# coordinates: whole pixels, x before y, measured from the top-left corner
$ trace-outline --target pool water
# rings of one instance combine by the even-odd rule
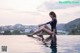
[[[52,49],[49,47],[45,47],[42,42],[36,39],[31,38],[26,36],[27,35],[0,35],[0,49],[0,53],[4,53],[2,50],[1,46],[7,46],[7,52],[5,52],[6,53],[80,53],[80,36],[78,35],[57,35],[57,47],[53,47]]]

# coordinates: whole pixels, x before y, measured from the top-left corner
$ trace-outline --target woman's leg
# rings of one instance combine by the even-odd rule
[[[31,34],[32,35],[34,35],[42,31],[42,29],[40,29]]]
[[[51,35],[54,33],[50,30],[46,28],[44,27],[46,26],[42,26],[39,30],[31,34],[32,35],[33,35],[42,31],[46,32]]]
[[[46,42],[50,40],[51,40],[52,35],[51,35],[45,39]],[[48,26],[47,26],[44,27],[48,29],[51,30]]]
[[[42,34],[38,35],[37,36],[41,38],[41,41],[44,41],[44,38]]]
[[[42,39],[43,42],[44,40],[44,38],[42,34],[43,31],[41,31],[40,34],[36,35]],[[51,30],[46,24],[44,27],[49,30]]]
[[[50,41],[52,37],[52,35],[51,35],[45,39],[46,42]]]

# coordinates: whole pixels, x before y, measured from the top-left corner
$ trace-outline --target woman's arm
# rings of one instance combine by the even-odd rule
[[[52,23],[50,22],[52,21],[45,23],[44,24],[40,24],[39,26],[43,26],[44,25]]]
[[[48,22],[45,24],[50,24],[51,22],[52,21]]]

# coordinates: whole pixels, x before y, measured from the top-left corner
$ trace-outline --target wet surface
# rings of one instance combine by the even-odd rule
[[[26,36],[27,35],[10,35],[12,36],[8,35],[6,36],[0,35],[0,53],[3,53],[1,50],[1,46],[7,46],[7,52],[4,53],[79,53],[80,53],[80,36],[78,35],[73,36],[75,35],[57,35],[57,46],[56,47],[54,46],[51,48],[49,47],[45,47],[42,42],[36,39],[31,38]]]

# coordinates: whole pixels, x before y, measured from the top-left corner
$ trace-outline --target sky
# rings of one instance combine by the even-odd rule
[[[17,24],[32,25],[38,25],[44,23],[45,23],[51,20],[49,16],[49,12],[52,11],[54,11],[55,12],[57,16],[58,24],[65,23],[67,23],[78,18],[80,18],[80,4],[62,4],[58,2],[60,1],[64,1],[62,0],[0,0],[0,26],[5,25],[13,25]],[[80,0],[75,0],[79,2],[80,2]],[[73,1],[71,0],[66,0],[69,1]]]

